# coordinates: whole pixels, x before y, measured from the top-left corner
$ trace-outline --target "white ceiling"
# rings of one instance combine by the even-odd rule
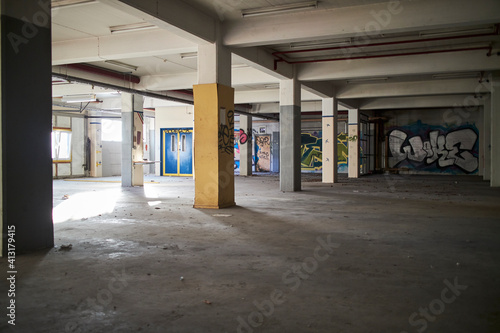
[[[367,84],[382,85],[397,81],[401,85],[434,80],[432,75],[440,73],[473,72],[500,70],[500,61],[497,55],[500,39],[499,35],[367,47],[365,43],[382,43],[426,39],[422,32],[439,33],[443,36],[470,35],[493,29],[500,21],[500,2],[493,0],[478,0],[473,4],[467,0],[402,0],[400,7],[407,10],[390,18],[389,24],[376,33],[356,32],[359,27],[365,28],[378,19],[374,14],[386,10],[389,2],[381,0],[323,0],[319,2],[319,8],[291,14],[278,14],[253,18],[241,18],[241,9],[271,6],[299,2],[303,0],[184,0],[186,6],[172,7],[172,12],[181,13],[182,19],[162,19],[162,12],[146,14],[127,4],[146,6],[154,1],[145,3],[138,0],[100,0],[93,3],[54,9],[52,34],[54,65],[82,63],[119,72],[128,72],[141,78],[141,83],[134,88],[160,92],[167,90],[188,89],[197,81],[197,58],[182,58],[181,54],[196,51],[200,33],[193,39],[189,33],[176,34],[181,29],[196,26],[199,22],[192,22],[193,13],[208,13],[221,28],[223,41],[233,46],[237,56],[233,56],[233,85],[237,91],[237,103],[246,103],[260,101],[250,93],[261,94],[264,102],[278,102],[278,88],[271,86],[292,72],[290,65],[278,62],[278,72],[273,69],[274,51],[297,50],[296,43],[321,43],[348,40],[345,45],[356,45],[351,49],[340,49],[282,55],[287,61],[307,61],[343,57],[394,55],[380,58],[358,60],[348,59],[339,61],[298,64],[297,72],[304,85],[310,85],[307,91],[318,91],[317,95],[305,94],[307,99],[322,97],[323,92],[333,85],[344,92],[349,79],[383,78],[382,82],[367,82],[359,92],[348,91],[359,100]],[[149,22],[159,28],[137,32],[112,34],[109,27]],[[102,76],[54,67],[55,71],[113,84],[118,83]],[[440,53],[445,50],[479,48],[493,46],[493,55],[486,58],[486,50]],[[128,70],[106,62],[106,60],[117,60],[137,67],[136,71]],[[395,54],[430,52],[435,54],[399,56]],[[455,93],[464,93],[462,85]],[[426,91],[418,91],[419,96],[425,96]],[[455,92],[443,90],[447,95]],[[365,98],[375,98],[371,93]],[[481,9],[472,11],[470,6]],[[434,7],[439,13],[431,12]],[[312,84],[320,89],[312,89]],[[244,62],[252,67],[245,67]]]

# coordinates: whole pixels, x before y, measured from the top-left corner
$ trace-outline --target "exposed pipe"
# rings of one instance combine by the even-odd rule
[[[66,66],[65,67],[83,71],[86,72],[100,75],[121,80],[128,82],[139,84],[140,82],[140,77],[125,73],[121,73],[103,68],[89,65],[85,64],[68,64],[66,65],[62,65],[62,67]]]
[[[490,52],[486,55],[491,57],[492,46],[486,47],[464,48],[459,49],[441,50],[429,51],[413,52],[390,54],[361,56],[355,57],[330,58],[326,59],[307,60],[291,61],[285,59],[281,57],[275,56],[279,58],[275,60],[275,71],[277,68],[277,62],[284,62],[288,64],[300,64],[307,63],[328,62],[346,60],[352,60],[367,59],[389,57],[394,57],[416,55],[430,54],[441,53],[445,53],[467,51],[483,50],[487,50]]]
[[[458,39],[480,37],[486,37],[495,36],[499,34],[500,25],[496,23],[494,32],[482,34],[476,34],[456,36],[440,37],[421,39],[388,42],[374,43],[342,46],[322,48],[300,50],[280,51],[272,53],[274,55],[287,54],[304,53],[325,51],[342,49],[361,48],[367,47],[386,46],[414,43],[425,42],[440,41]]]

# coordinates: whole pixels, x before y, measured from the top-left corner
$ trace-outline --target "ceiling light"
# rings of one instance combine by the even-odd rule
[[[234,69],[249,68],[250,66],[246,64],[234,64],[236,65],[232,65],[233,70]]]
[[[180,55],[181,59],[188,59],[197,58],[198,54],[197,52],[191,52],[187,53],[181,53]]]
[[[98,1],[94,0],[52,0],[51,5],[52,8],[56,8],[73,6],[87,4],[95,3]]]
[[[156,28],[158,27],[154,25],[147,22],[139,22],[141,23],[127,24],[128,25],[111,26],[109,29],[112,34],[123,33],[140,31],[147,30]]]
[[[265,89],[278,89],[280,88],[280,84],[278,83],[274,84],[270,84],[264,85]]]
[[[439,79],[458,78],[474,78],[479,77],[480,74],[476,72],[464,72],[462,73],[444,73],[432,75],[432,78],[435,79]]]
[[[375,82],[386,81],[390,78],[388,77],[380,77],[378,78],[360,78],[347,80],[348,85],[349,84],[354,83],[364,83]]]
[[[135,71],[139,68],[136,66],[124,63],[119,61],[111,60],[105,60],[105,64],[106,63],[123,68],[133,70],[131,71]]]
[[[263,7],[248,9],[244,9],[241,11],[242,17],[247,17],[273,14],[293,11],[306,9],[317,8],[318,6],[318,1],[308,1],[306,2],[294,3],[290,4],[280,5],[267,7]]]
[[[467,35],[474,34],[487,33],[491,33],[495,32],[493,27],[488,27],[486,28],[482,28],[462,30],[446,31],[420,32],[419,36],[422,37],[444,37],[458,35]]]
[[[62,97],[62,101],[68,103],[77,103],[90,102],[94,102],[97,100],[95,94],[83,94],[81,95],[70,95],[64,96]]]
[[[314,42],[294,43],[290,44],[290,48],[293,49],[300,49],[317,48],[332,47],[349,45],[353,44],[350,38],[345,39],[336,41]]]

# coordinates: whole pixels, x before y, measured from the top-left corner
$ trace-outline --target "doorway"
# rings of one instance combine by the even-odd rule
[[[162,155],[161,160],[161,171],[162,176],[193,176],[193,128],[175,128],[173,129],[161,129],[161,151]]]

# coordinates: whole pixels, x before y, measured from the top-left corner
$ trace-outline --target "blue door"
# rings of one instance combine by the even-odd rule
[[[162,146],[162,176],[192,176],[193,172],[192,171],[193,158],[192,154],[193,140],[192,142],[193,133],[193,129],[162,129],[162,138],[161,142]]]

